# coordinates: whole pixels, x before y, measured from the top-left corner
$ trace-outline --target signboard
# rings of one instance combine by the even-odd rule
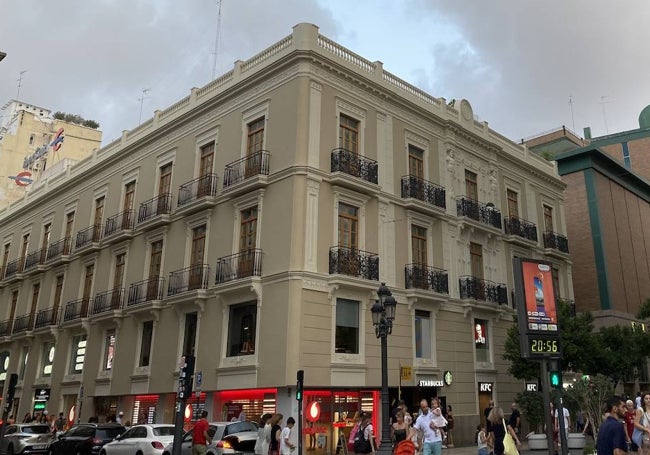
[[[419,388],[420,387],[443,387],[445,383],[441,380],[433,379],[420,379],[418,383]]]
[[[40,388],[35,390],[34,395],[34,400],[37,401],[48,401],[50,396],[51,389],[49,388]]]
[[[402,381],[410,381],[412,378],[412,368],[409,366],[402,366],[404,367],[400,367],[400,377]]]
[[[536,383],[526,383],[526,391],[531,392],[537,392],[538,390],[538,384]]]
[[[561,357],[560,335],[557,314],[557,309],[553,286],[552,265],[547,262],[533,259],[513,258],[513,267],[515,282],[515,299],[518,311],[518,326],[520,334],[521,357],[526,358],[533,358],[548,359]]]
[[[493,390],[493,383],[483,382],[479,382],[478,384],[479,388],[479,392],[492,392]]]

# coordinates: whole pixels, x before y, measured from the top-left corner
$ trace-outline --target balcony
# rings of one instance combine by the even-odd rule
[[[331,180],[333,184],[338,184],[365,193],[375,193],[378,189],[378,163],[374,161],[342,148],[337,148],[332,151],[331,158]],[[355,179],[351,179],[347,176],[355,177]]]
[[[471,276],[463,276],[459,278],[460,292],[460,299],[471,299],[504,305],[508,303],[507,296],[507,286],[504,284],[499,284],[479,278]]]
[[[182,213],[186,215],[198,211],[213,207],[216,203],[217,189],[217,178],[216,174],[207,174],[190,181],[180,186],[179,189],[177,204],[177,212]]]
[[[228,164],[225,166],[224,175],[223,190],[228,192],[231,195],[238,193],[248,192],[267,185],[267,177],[270,171],[270,151],[263,150],[251,154],[243,158]]]
[[[329,253],[329,274],[339,274],[362,278],[364,279],[378,281],[379,277],[379,259],[377,254],[355,249],[344,247],[331,247]]]
[[[224,257],[218,259],[215,283],[218,284],[253,276],[261,276],[262,254],[262,249],[250,249],[236,254]]]
[[[42,248],[42,249],[32,252],[27,255],[25,259],[24,272],[26,273],[30,272],[38,266],[40,265],[44,265],[45,263],[48,248]]]
[[[157,301],[161,301],[164,296],[164,278],[156,276],[130,285],[126,306],[131,307],[148,302]]]
[[[430,291],[441,294],[449,294],[448,277],[448,272],[445,270],[427,266],[422,264],[410,264],[405,266],[405,288],[410,289],[415,288]]]
[[[168,288],[167,295],[171,296],[190,291],[208,288],[209,266],[204,264],[199,264],[187,268],[172,272],[170,274],[168,282]]]
[[[88,298],[83,298],[77,300],[71,301],[66,304],[64,311],[63,319],[62,323],[79,320],[87,317],[89,308],[92,303],[92,300]]]
[[[36,317],[34,328],[35,329],[43,328],[49,326],[54,326],[58,324],[58,308],[47,308],[37,312]]]
[[[13,325],[12,334],[15,335],[29,331],[33,330],[34,314],[26,314],[16,318]]]
[[[55,265],[59,263],[69,262],[69,257],[72,251],[72,241],[71,237],[66,237],[51,244],[48,249],[46,256],[46,261],[51,265]]]
[[[456,199],[457,215],[459,217],[464,217],[470,220],[478,222],[480,226],[484,226],[502,231],[502,226],[501,211],[492,204],[484,204],[470,198],[462,196]]]
[[[139,208],[137,221],[138,227],[142,227],[146,229],[150,229],[169,223],[172,203],[172,197],[171,193],[165,193],[142,203]]]
[[[520,218],[511,216],[504,218],[504,226],[505,234],[510,237],[505,240],[516,241],[519,239],[524,239],[529,247],[531,242],[536,243],[538,242],[537,228],[535,224]]]
[[[567,237],[563,235],[551,231],[543,232],[543,236],[544,248],[547,250],[546,253],[552,255],[559,253],[563,253],[559,256],[565,257],[564,256],[569,254],[568,241]]]
[[[12,327],[12,320],[6,320],[0,322],[0,337],[6,336],[10,335]]]
[[[135,219],[135,212],[132,210],[126,210],[107,218],[104,230],[104,241],[108,243],[113,243],[133,237],[133,231]]]
[[[17,274],[21,273],[23,269],[24,261],[24,257],[9,261],[5,268],[4,280],[8,281],[12,281],[21,278]]]
[[[421,202],[428,206],[444,211],[446,208],[446,190],[441,186],[420,178],[413,176],[403,176],[401,180],[401,197],[404,199],[413,199],[417,201],[414,208],[422,207]],[[407,201],[407,206],[411,201]]]
[[[91,309],[91,315],[96,315],[121,309],[123,304],[124,288],[115,288],[104,292],[96,294]]]
[[[102,228],[101,224],[96,224],[79,231],[78,232],[76,237],[75,246],[75,250],[84,250],[84,252],[97,251],[100,249],[100,243],[102,236]]]

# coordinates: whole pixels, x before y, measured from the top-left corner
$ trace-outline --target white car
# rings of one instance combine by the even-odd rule
[[[256,423],[248,421],[243,422],[238,421],[234,422],[213,422],[209,423],[208,435],[211,439],[211,443],[207,447],[207,455],[228,455],[232,454],[243,455],[253,455],[258,433],[257,431],[258,427]],[[184,434],[181,444],[181,455],[191,455],[192,451],[192,441],[193,429]],[[171,443],[165,449],[162,455],[171,455],[173,447]]]
[[[103,446],[100,455],[160,455],[165,447],[173,442],[174,430],[174,425],[166,424],[142,424],[140,425],[135,425],[111,442]]]

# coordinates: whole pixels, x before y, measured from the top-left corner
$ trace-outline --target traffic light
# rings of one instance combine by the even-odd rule
[[[561,389],[562,387],[562,382],[561,373],[557,371],[551,371],[550,374],[550,384],[552,388]]]
[[[304,370],[298,370],[297,373],[296,400],[298,401],[302,401],[303,397],[303,388],[304,374]]]

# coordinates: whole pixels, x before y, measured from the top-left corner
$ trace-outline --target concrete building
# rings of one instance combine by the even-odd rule
[[[0,210],[23,197],[50,176],[64,172],[66,167],[87,157],[100,147],[102,133],[98,130],[70,122],[53,118],[51,110],[12,99],[2,107],[0,119],[0,179]]]
[[[354,414],[361,410],[379,411],[380,345],[374,334],[370,309],[381,281],[387,283],[398,303],[394,329],[389,338],[389,382],[393,398],[399,388],[413,411],[419,398],[437,396],[454,406],[456,443],[472,444],[475,426],[490,398],[504,405],[526,386],[510,377],[501,353],[514,313],[511,300],[513,256],[543,258],[553,263],[556,296],[573,298],[564,211],[564,188],[553,163],[537,157],[475,120],[470,103],[433,97],[318,33],[316,25],[298,24],[293,33],[202,88],[193,88],[189,95],[73,167],[2,214],[0,232],[3,252],[0,299],[4,322],[0,323],[0,381],[14,371],[20,376],[14,411],[17,416],[34,409],[40,389],[48,392],[47,410],[82,419],[125,411],[131,420],[172,422],[180,356],[193,353],[202,376],[201,391],[193,406],[208,408],[212,420],[228,419],[244,411],[250,420],[269,410],[297,416],[294,392],[297,369],[305,370],[304,405],[318,411],[309,427],[316,433],[317,453],[334,453],[340,436],[349,432]],[[379,412],[372,413],[379,431]]]

